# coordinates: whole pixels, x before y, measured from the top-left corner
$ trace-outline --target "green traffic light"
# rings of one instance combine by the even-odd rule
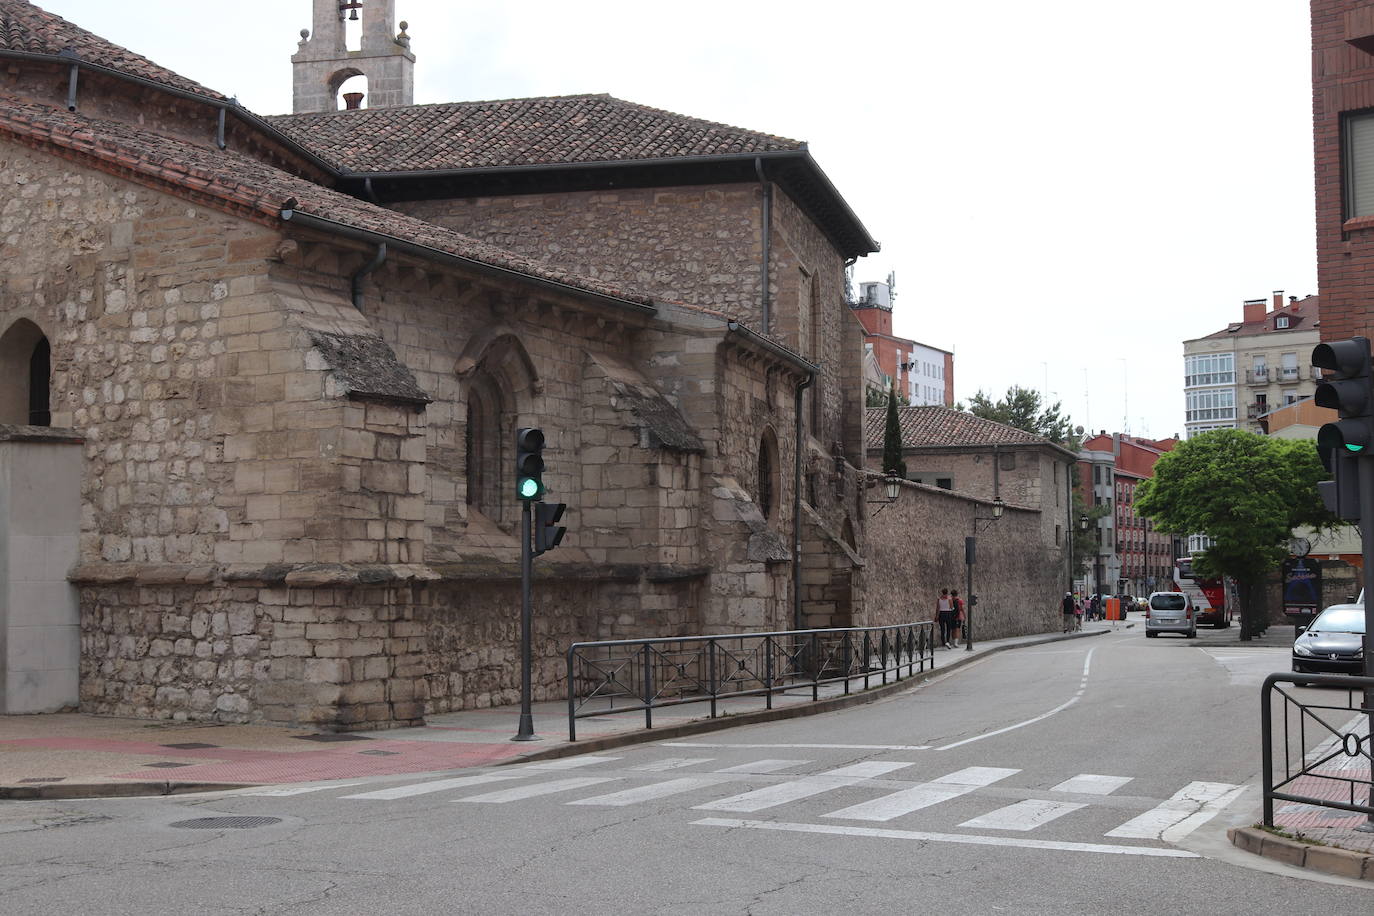
[[[1360,452],[1364,450],[1364,446],[1350,443],[1346,443],[1345,446],[1349,451],[1354,452]]]
[[[520,498],[525,499],[535,499],[539,494],[540,485],[538,481],[533,478],[523,478],[519,481],[518,490]]]

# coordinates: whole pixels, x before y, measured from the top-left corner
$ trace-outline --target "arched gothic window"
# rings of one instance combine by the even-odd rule
[[[756,498],[763,516],[767,519],[772,517],[776,509],[779,493],[779,464],[777,440],[771,429],[766,429],[760,441],[757,461]]]
[[[50,394],[51,364],[50,344],[38,326],[27,320],[19,319],[0,338],[0,423],[23,425],[49,426],[51,422]]]
[[[503,444],[506,439],[504,425],[505,410],[501,390],[489,376],[483,374],[473,377],[468,388],[465,440],[465,469],[467,485],[466,503],[496,521],[500,521],[502,504],[501,479]]]

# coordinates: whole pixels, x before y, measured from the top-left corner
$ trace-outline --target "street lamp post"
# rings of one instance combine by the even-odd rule
[[[1079,531],[1086,534],[1089,524],[1089,520],[1087,514],[1081,514],[1078,521]],[[1086,590],[1086,575],[1084,576],[1085,582],[1085,592]],[[1077,571],[1075,568],[1075,574]]]
[[[972,525],[972,534],[966,538],[965,549],[966,575],[966,607],[964,624],[965,648],[967,652],[973,650],[972,624],[972,612],[977,600],[973,592],[973,566],[976,561],[976,545],[979,523],[991,524],[1002,517],[1006,505],[1000,497],[994,497],[991,508],[992,513],[991,517],[978,515],[978,505],[974,506]]]

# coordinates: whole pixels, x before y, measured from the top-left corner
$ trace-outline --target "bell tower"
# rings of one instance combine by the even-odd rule
[[[395,0],[313,0],[313,30],[302,30],[298,51],[292,55],[293,73],[293,113],[332,111],[338,108],[338,94],[344,82],[355,76],[366,77],[368,88],[365,98],[349,98],[348,108],[394,107],[413,104],[413,74],[415,58],[411,51],[407,23],[401,21],[399,33],[395,31]],[[350,20],[361,24],[360,49],[350,50],[347,45],[347,24]]]

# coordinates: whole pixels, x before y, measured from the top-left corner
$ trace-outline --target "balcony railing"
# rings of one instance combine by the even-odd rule
[[[1269,383],[1271,379],[1269,369],[1256,369],[1251,371],[1248,376],[1248,383],[1254,385],[1264,385]]]

